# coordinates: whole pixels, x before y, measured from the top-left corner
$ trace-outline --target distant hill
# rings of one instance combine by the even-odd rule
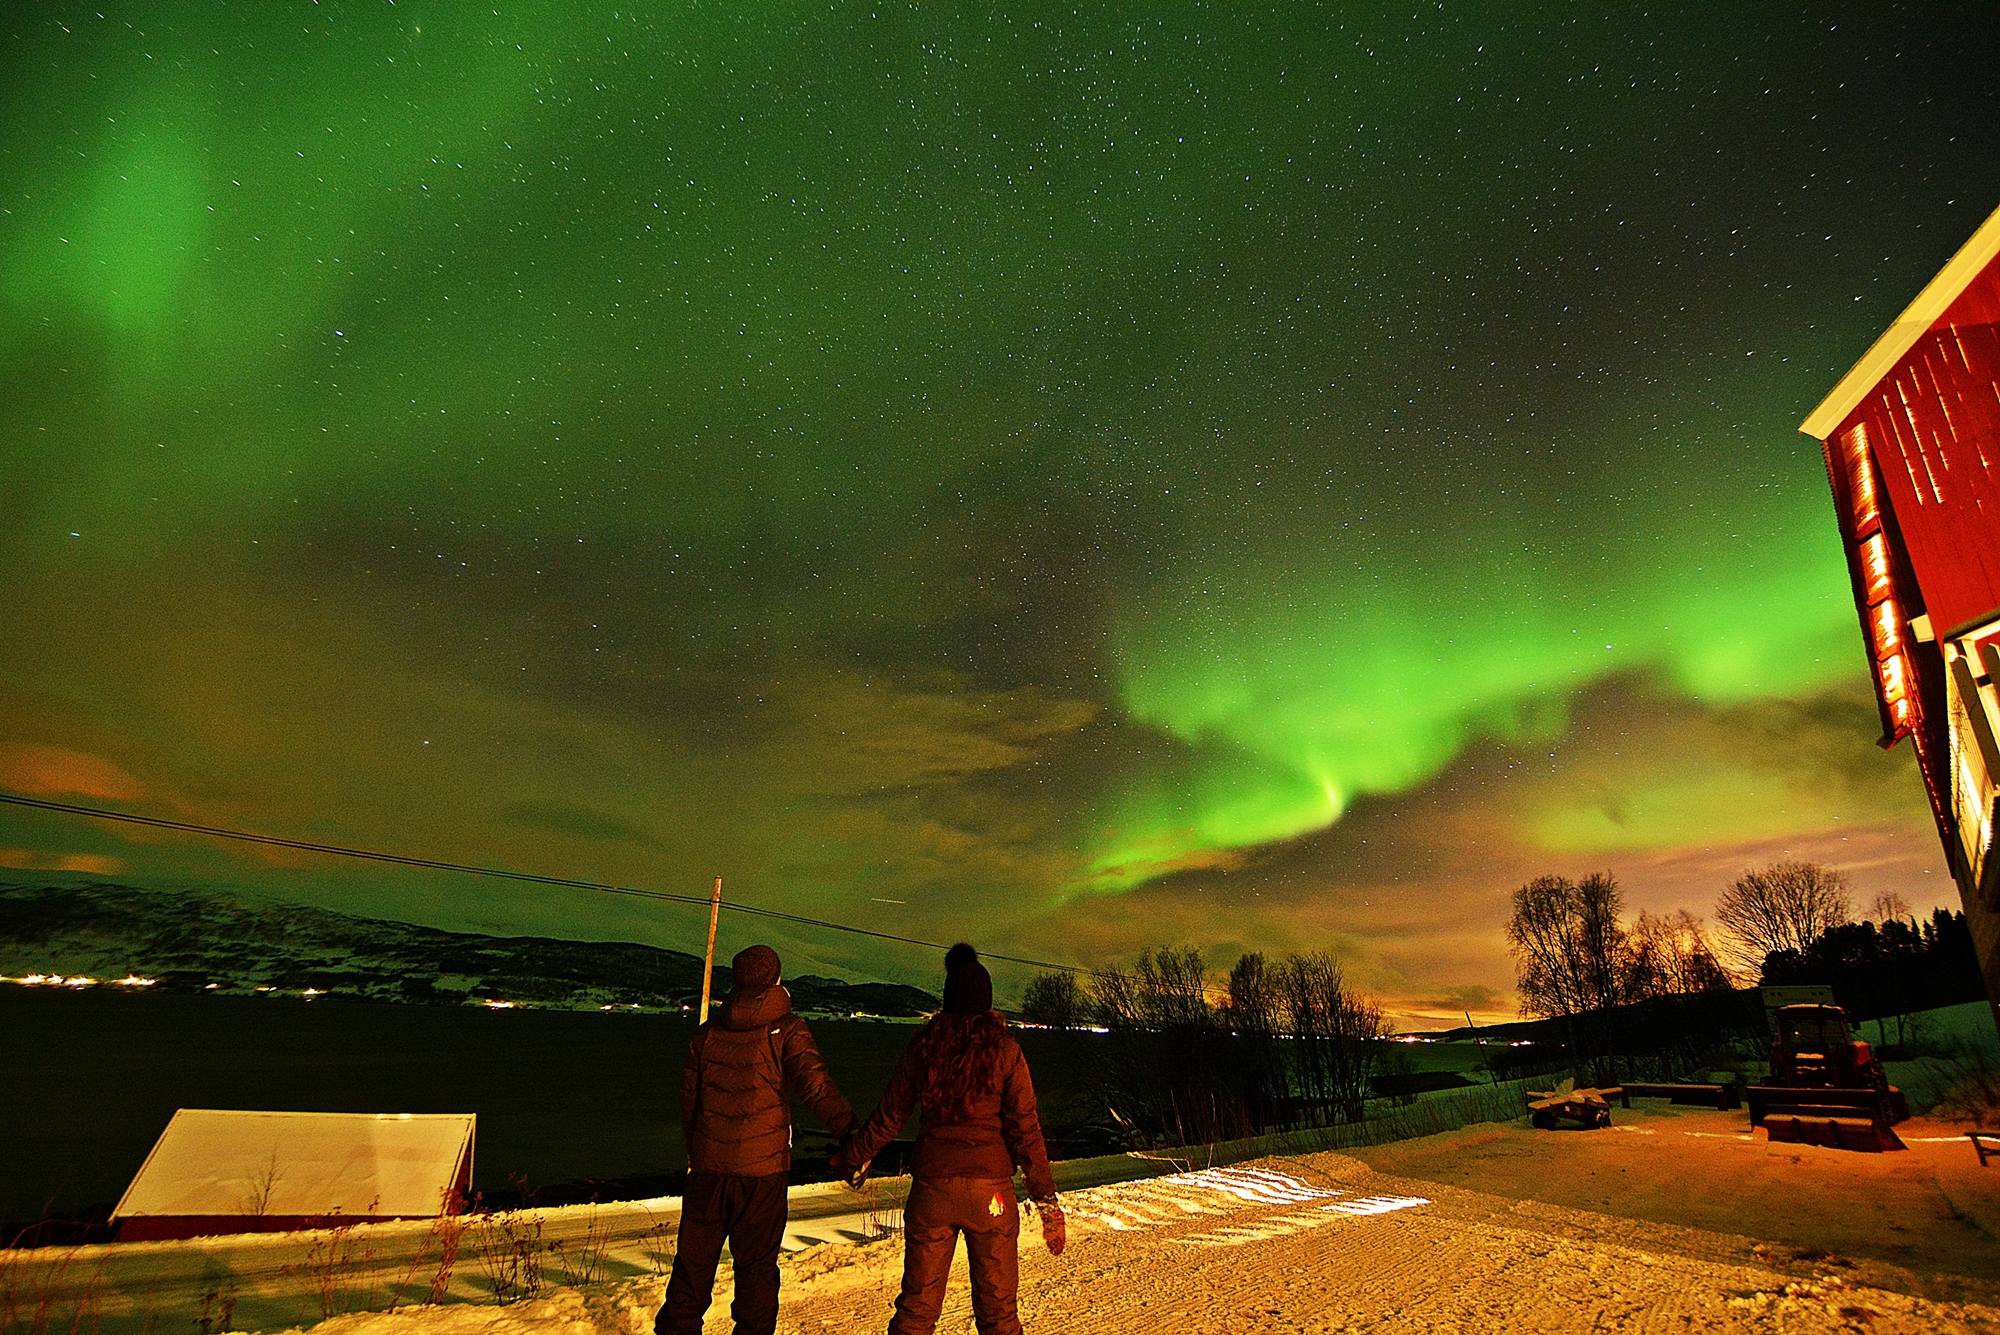
[[[67,887],[0,884],[0,977],[57,974],[114,981],[130,974],[152,979],[161,991],[316,994],[379,1002],[458,1005],[496,1002],[555,1009],[678,1009],[698,1005],[703,962],[690,954],[627,942],[594,942],[459,933],[214,892],[148,890],[108,883]],[[917,988],[806,975],[786,981],[798,1012],[912,1017],[939,1009],[939,999]],[[717,968],[716,994],[727,992],[728,970]]]

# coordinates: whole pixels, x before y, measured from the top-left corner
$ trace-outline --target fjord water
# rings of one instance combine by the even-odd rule
[[[678,1111],[679,1074],[694,1022],[692,1016],[350,1003],[321,999],[133,994],[99,988],[76,991],[0,986],[0,1219],[25,1220],[117,1200],[177,1107],[364,1112],[472,1112],[478,1115],[474,1188],[493,1193],[518,1176],[538,1185],[672,1173],[684,1166]],[[915,1028],[905,1023],[814,1021],[813,1030],[843,1092],[866,1117]]]

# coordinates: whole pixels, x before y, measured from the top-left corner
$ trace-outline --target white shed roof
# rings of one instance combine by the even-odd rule
[[[1827,397],[1801,425],[1800,431],[1822,441],[1834,432],[1875,385],[1891,372],[1914,345],[2000,252],[2000,209],[1996,209],[1835,387]]]
[[[144,1216],[435,1216],[464,1165],[469,1172],[475,1125],[473,1114],[364,1114],[178,1109],[114,1211],[113,1218]]]

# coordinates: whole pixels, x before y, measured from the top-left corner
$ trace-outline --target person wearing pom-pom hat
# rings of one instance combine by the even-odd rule
[[[981,1335],[1018,1335],[1022,1328],[1016,1310],[1020,1218],[1013,1179],[1017,1167],[1024,1172],[1027,1194],[1038,1205],[1044,1240],[1053,1256],[1063,1253],[1066,1231],[1040,1127],[1033,1086],[1025,1056],[992,1003],[992,979],[971,946],[960,943],[947,952],[943,1010],[918,1031],[896,1068],[879,1107],[834,1160],[857,1183],[877,1152],[895,1138],[919,1103],[924,1110],[912,1164],[913,1184],[905,1208],[905,1270],[889,1335],[930,1335],[941,1313],[949,1268],[959,1235],[965,1237],[976,1326]]]

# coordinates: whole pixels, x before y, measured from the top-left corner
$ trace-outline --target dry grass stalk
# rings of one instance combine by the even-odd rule
[[[79,1249],[71,1247],[44,1261],[44,1252],[19,1249],[0,1250],[0,1335],[47,1335],[63,1326],[57,1311],[64,1284]],[[84,1292],[78,1296],[68,1326],[71,1335],[81,1335],[87,1321],[90,1332],[98,1329],[102,1279],[107,1261],[100,1259]]]
[[[592,1202],[586,1221],[586,1230],[581,1238],[553,1239],[547,1247],[569,1286],[578,1287],[601,1282],[608,1277],[607,1254],[611,1239],[611,1229],[599,1219],[596,1204]]]
[[[668,1223],[658,1219],[648,1207],[646,1213],[650,1224],[640,1240],[641,1250],[656,1275],[668,1274],[674,1252],[674,1232]]]
[[[425,1305],[437,1305],[443,1302],[452,1280],[463,1236],[473,1221],[461,1193],[454,1187],[444,1191],[439,1214],[432,1218],[429,1229],[391,1293],[387,1310],[393,1313],[401,1307],[403,1298],[418,1274],[436,1258],[424,1301]]]
[[[236,1284],[232,1283],[225,1286],[210,1289],[203,1297],[201,1314],[195,1321],[199,1335],[220,1335],[233,1329],[233,1317],[237,1304],[238,1290]]]
[[[542,1240],[542,1218],[517,1209],[482,1214],[471,1227],[475,1255],[497,1303],[503,1305],[536,1295],[543,1282],[542,1263],[545,1246]]]

